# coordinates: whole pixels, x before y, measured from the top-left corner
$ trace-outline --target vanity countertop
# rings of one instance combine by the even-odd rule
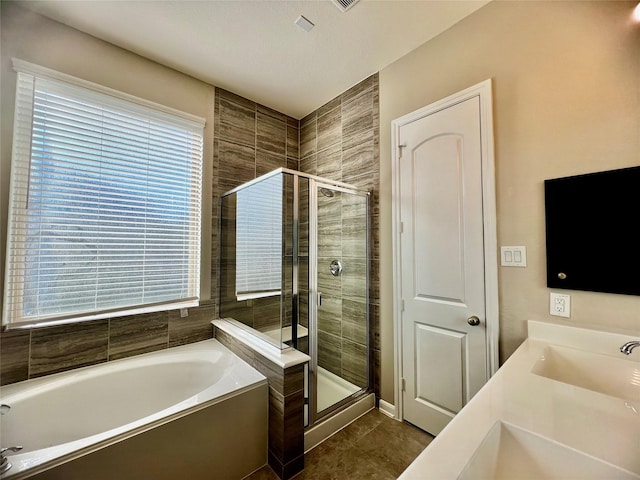
[[[619,352],[620,346],[631,340],[639,340],[640,336],[534,321],[529,321],[527,339],[489,381],[402,474],[400,480],[421,479],[448,480],[472,478],[568,478],[556,473],[520,476],[498,471],[510,468],[507,457],[515,457],[513,447],[526,452],[523,457],[535,469],[535,462],[539,460],[553,470],[553,463],[570,468],[572,460],[590,471],[589,478],[640,479],[640,346],[629,357]],[[574,472],[572,478],[586,478]]]

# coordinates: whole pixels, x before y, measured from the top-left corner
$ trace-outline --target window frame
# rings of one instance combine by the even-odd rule
[[[5,330],[64,324],[111,317],[199,306],[200,288],[203,188],[203,155],[205,119],[200,117],[59,72],[14,58],[12,64],[19,77],[16,85],[11,167],[11,183],[9,191],[9,211],[7,223],[7,237],[2,325]],[[25,241],[17,241],[15,229],[24,225],[24,218],[20,219],[19,215],[26,212],[27,195],[15,193],[24,190],[24,181],[28,182],[31,174],[22,175],[14,174],[14,169],[27,167],[31,173],[31,147],[33,140],[33,113],[34,85],[37,79],[56,83],[72,88],[86,90],[102,97],[106,96],[121,104],[125,103],[141,112],[139,118],[171,119],[172,124],[181,125],[197,137],[195,145],[199,148],[199,158],[193,157],[197,164],[195,182],[191,184],[191,191],[189,208],[191,221],[188,236],[189,242],[198,248],[189,249],[188,273],[189,295],[179,299],[128,305],[114,308],[95,308],[83,312],[25,317],[23,311],[24,281],[15,281],[16,273],[26,270]],[[21,79],[32,77],[31,91],[23,94],[18,90],[26,84]],[[22,185],[18,186],[16,179],[23,180]],[[14,219],[20,220],[14,224]]]

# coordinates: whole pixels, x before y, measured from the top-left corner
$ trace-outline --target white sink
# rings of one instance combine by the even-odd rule
[[[501,421],[495,423],[459,476],[457,480],[486,480],[490,479],[521,480],[562,479],[589,480],[615,479],[620,480],[639,480],[640,476],[622,469],[562,444]]]
[[[631,401],[640,401],[640,362],[558,346],[549,346],[544,349],[542,357],[535,363],[532,369],[532,373],[575,386]]]

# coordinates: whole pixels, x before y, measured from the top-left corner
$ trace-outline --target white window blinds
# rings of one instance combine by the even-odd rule
[[[138,103],[96,90],[19,71],[16,97],[7,255],[3,323],[12,326],[33,326],[198,305],[199,289],[203,123]]]
[[[239,298],[248,298],[280,294],[282,279],[283,244],[282,240],[283,218],[283,185],[282,174],[277,174],[251,185],[237,192],[236,243],[236,292]]]

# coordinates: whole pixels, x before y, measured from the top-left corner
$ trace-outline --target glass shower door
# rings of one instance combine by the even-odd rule
[[[314,258],[310,258],[309,265],[316,270],[310,276],[311,281],[316,283],[310,302],[315,307],[310,318],[315,324],[316,335],[311,350],[313,383],[316,392],[312,397],[312,417],[318,418],[340,406],[345,400],[369,388],[368,288],[367,222],[368,194],[313,181],[312,197],[316,204],[315,233],[310,235],[310,254],[315,253]]]

